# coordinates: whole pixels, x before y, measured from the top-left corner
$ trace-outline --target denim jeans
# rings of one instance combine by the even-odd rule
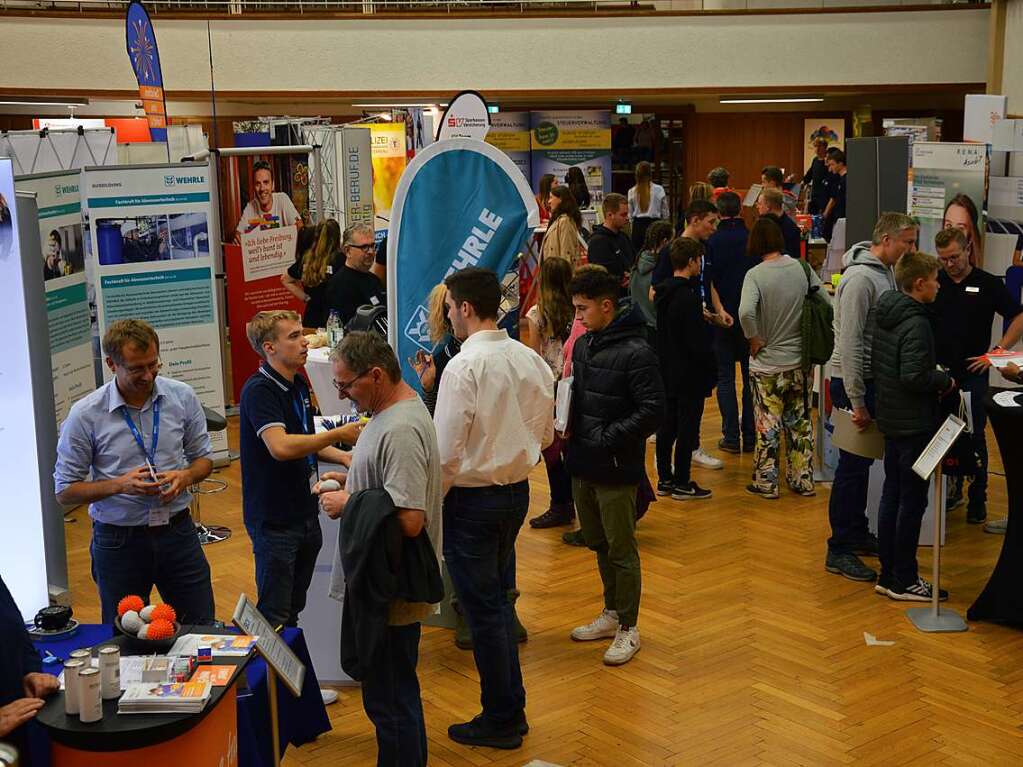
[[[375,726],[378,750],[377,767],[421,767],[427,763],[427,740],[420,688],[416,672],[421,631],[421,624],[417,622],[409,625],[388,626],[377,662],[361,680],[361,689],[364,709]]]
[[[705,401],[701,396],[683,394],[678,397],[669,397],[666,401],[664,417],[657,432],[656,447],[655,453],[659,482],[673,482],[679,485],[688,486],[691,478],[692,453],[698,446],[698,440]]]
[[[829,517],[832,535],[828,541],[829,551],[836,554],[849,554],[869,536],[869,527],[866,515],[866,507],[869,484],[869,472],[874,460],[840,450],[829,502]],[[830,382],[830,393],[833,408],[851,409],[852,405],[847,395],[841,378],[831,377]],[[872,418],[875,413],[875,398],[873,382],[868,380],[865,384],[865,405]]]
[[[987,485],[988,453],[985,434],[987,417],[985,405],[989,384],[988,371],[978,374],[966,374],[959,382],[960,389],[971,393],[971,414],[973,422],[973,431],[971,438],[978,461],[977,473],[970,482],[968,493],[968,507],[979,507],[987,502]]]
[[[714,348],[717,360],[717,399],[722,421],[722,435],[725,442],[735,445],[739,445],[740,431],[740,416],[735,387],[736,382],[735,363],[739,362],[742,382],[741,419],[741,432],[743,442],[753,445],[755,438],[753,402],[749,370],[749,348],[748,343],[737,325],[730,328],[719,328],[715,329]]]
[[[920,478],[911,468],[930,440],[930,434],[896,438],[885,438],[885,476],[878,518],[878,545],[882,581],[893,582],[903,587],[914,585],[918,576],[916,553],[919,542],[921,524],[927,505],[928,481]]]
[[[266,521],[246,525],[253,546],[258,600],[257,608],[272,625],[297,626],[298,618],[305,605],[307,591],[312,579],[317,556],[322,546],[322,535],[317,515],[284,523]]]
[[[156,527],[111,525],[94,520],[90,548],[93,578],[99,589],[103,624],[113,624],[119,600],[126,595],[136,594],[148,604],[153,585],[157,588],[162,599],[173,606],[181,623],[211,624],[215,618],[214,599],[209,565],[200,545],[194,523],[186,510],[173,516],[169,525]]]
[[[526,515],[529,501],[528,481],[511,485],[472,488],[452,487],[445,498],[443,516],[444,529],[443,550],[448,570],[464,616],[472,633],[474,658],[480,678],[483,718],[498,728],[511,726],[525,709],[525,694],[520,667],[513,607],[507,596],[507,590],[515,584],[515,542]]]

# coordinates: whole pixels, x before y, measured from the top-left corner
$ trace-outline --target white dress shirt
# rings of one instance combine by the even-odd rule
[[[651,183],[649,204],[645,210],[641,210],[639,206],[637,187],[634,186],[628,190],[628,196],[629,216],[630,220],[640,217],[664,219],[670,219],[670,211],[664,188],[659,184]]]
[[[542,450],[553,441],[554,381],[548,364],[531,349],[510,337],[505,330],[485,330],[474,333],[462,344],[461,351],[447,363],[441,379],[434,419],[440,451],[444,492],[451,487],[478,487],[513,484],[525,480],[540,459]]]

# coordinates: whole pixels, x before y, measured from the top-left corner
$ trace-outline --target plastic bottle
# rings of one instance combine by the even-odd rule
[[[343,331],[339,314],[337,310],[333,309],[330,312],[326,327],[328,345],[332,350],[342,339],[343,335]]]

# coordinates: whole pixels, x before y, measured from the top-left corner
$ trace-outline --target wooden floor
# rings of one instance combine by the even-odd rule
[[[644,589],[639,624],[644,646],[631,663],[613,670],[600,664],[605,643],[573,643],[569,630],[593,618],[600,608],[600,586],[592,552],[560,543],[562,530],[535,531],[525,526],[518,540],[519,613],[531,636],[521,650],[531,731],[520,751],[463,748],[447,739],[446,726],[477,714],[479,689],[471,653],[455,649],[450,631],[429,628],[423,635],[419,672],[429,733],[431,765],[522,765],[534,758],[561,765],[945,765],[1023,765],[1023,632],[988,624],[974,624],[966,634],[919,634],[904,616],[906,607],[876,595],[871,588],[824,572],[828,489],[807,500],[788,493],[773,503],[744,494],[752,456],[727,456],[724,471],[695,470],[696,481],[714,491],[714,499],[702,502],[657,501],[639,527]],[[240,590],[255,594],[250,548],[241,519],[240,472],[237,463],[215,475],[228,483],[227,491],[204,500],[204,520],[233,527],[233,539],[208,548],[220,618],[226,618]],[[330,711],[333,730],[315,743],[287,751],[287,765],[369,765],[375,762],[375,741],[357,690],[345,690]],[[962,508],[951,515],[943,584],[951,591],[950,607],[963,614],[985,584],[1003,540],[966,524]],[[77,616],[98,621],[98,598],[89,574],[87,518],[82,508],[66,528],[74,608]],[[547,508],[546,478],[542,468],[533,471],[531,517]],[[989,515],[1000,518],[1005,512],[1005,479],[992,475]],[[719,421],[711,399],[703,429],[704,446],[717,446]],[[866,647],[863,632],[896,642],[892,647]],[[992,441],[992,470],[1002,469]],[[231,443],[237,445],[237,421],[231,419]],[[921,550],[921,568],[930,568],[929,552]]]

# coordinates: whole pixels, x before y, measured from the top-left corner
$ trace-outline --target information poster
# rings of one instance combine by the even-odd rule
[[[220,325],[217,318],[209,226],[212,216],[208,165],[184,164],[84,169],[81,181],[84,220],[94,259],[98,322],[101,334],[114,320],[134,318],[145,320],[155,328],[160,339],[161,374],[191,385],[204,405],[223,416],[224,404]],[[227,452],[227,430],[211,433],[214,453]],[[104,377],[109,380],[111,373],[104,364]]]
[[[370,133],[373,176],[372,182],[373,200],[375,214],[374,228],[379,235],[387,230],[396,189],[407,162],[406,143],[406,129],[404,124],[386,123],[379,123],[366,126]]]
[[[502,112],[491,115],[490,129],[484,141],[504,152],[515,164],[528,182],[531,178],[530,129],[530,120],[528,112]]]
[[[91,344],[90,310],[85,269],[85,258],[78,171],[23,177],[16,180],[17,191],[36,193],[42,249],[40,268],[43,273],[52,363],[55,417],[58,430],[74,403],[95,389],[96,383]]]
[[[804,119],[804,130],[803,135],[804,157],[803,168],[809,168],[816,155],[815,145],[817,141],[822,139],[827,142],[829,148],[834,146],[844,150],[845,134],[845,118],[841,116],[833,117],[816,117]]]
[[[562,183],[569,168],[575,165],[581,169],[591,194],[592,205],[596,208],[611,189],[611,116],[609,111],[556,111],[530,113],[532,164],[531,162],[532,186],[536,188],[542,175],[551,173]]]
[[[337,133],[341,150],[337,157],[338,168],[335,173],[335,178],[342,179],[342,188],[340,196],[345,228],[361,222],[374,225],[373,163],[371,134],[362,128],[344,126]]]
[[[295,227],[242,235],[242,245],[224,245],[224,256],[227,272],[227,300],[231,347],[232,393],[234,404],[240,403],[241,390],[248,377],[258,369],[261,359],[252,348],[246,336],[246,325],[258,311],[292,310],[301,314],[306,306],[282,285],[280,277],[294,261]]]
[[[983,239],[985,228],[986,195],[989,147],[983,144],[928,142],[915,141],[913,145],[912,215],[920,221],[919,248],[925,252],[934,252],[934,237],[944,226],[953,226],[964,231],[969,242],[971,263],[983,266]]]

